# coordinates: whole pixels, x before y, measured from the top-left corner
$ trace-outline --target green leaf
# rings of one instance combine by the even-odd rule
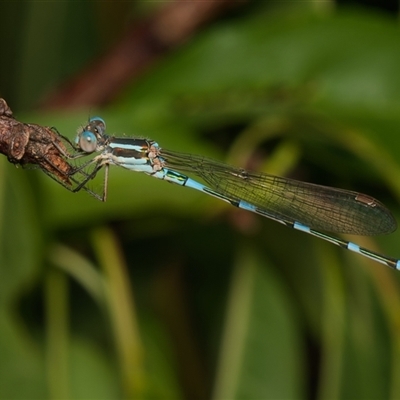
[[[227,313],[222,340],[213,398],[217,399],[224,398],[234,399],[251,398],[274,399],[301,398],[303,389],[301,383],[302,367],[302,354],[300,344],[298,340],[299,331],[294,312],[284,288],[278,278],[273,273],[267,261],[261,260],[255,249],[249,248],[243,248],[238,254],[228,302]]]

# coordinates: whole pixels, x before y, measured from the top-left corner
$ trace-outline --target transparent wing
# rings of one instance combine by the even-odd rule
[[[161,149],[161,155],[165,161],[167,167],[185,173],[193,173],[199,177],[215,191],[235,201],[244,201],[283,220],[303,223],[311,228],[340,233],[345,233],[361,235],[373,235],[389,233],[395,230],[397,225],[395,219],[387,208],[377,200],[369,196],[355,192],[293,180],[266,174],[250,172],[243,169],[232,167],[204,157]]]

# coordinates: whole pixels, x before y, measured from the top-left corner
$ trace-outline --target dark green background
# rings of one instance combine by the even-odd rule
[[[52,398],[91,399],[234,399],[331,399],[336,398],[367,399],[400,398],[400,274],[386,267],[266,219],[236,209],[203,194],[116,168],[111,168],[108,201],[104,204],[84,193],[70,193],[37,170],[18,169],[0,157],[0,399]],[[70,2],[12,2],[0,5],[1,62],[0,67],[0,95],[6,99],[19,120],[53,126],[71,138],[89,116],[100,115],[106,120],[109,134],[150,137],[166,148],[209,156],[236,165],[247,166],[266,172],[368,193],[383,201],[399,220],[400,180],[400,32],[396,15],[372,9],[327,2],[252,2],[215,20],[125,88],[113,102],[102,109],[51,112],[32,111],[44,96],[112,47],[129,22],[151,14],[164,3]],[[400,258],[400,233],[378,238],[349,237],[360,245]],[[90,188],[101,191],[102,176]]]

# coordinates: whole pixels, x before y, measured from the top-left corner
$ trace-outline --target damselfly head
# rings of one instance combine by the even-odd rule
[[[84,152],[89,153],[95,152],[100,141],[101,144],[103,138],[104,138],[106,126],[105,122],[102,118],[98,117],[91,117],[87,125],[80,131],[75,139],[75,145]]]

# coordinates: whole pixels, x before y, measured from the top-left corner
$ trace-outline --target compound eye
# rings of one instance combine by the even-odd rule
[[[100,134],[100,135],[104,135],[105,133],[106,128],[106,124],[104,120],[100,117],[91,117],[89,121],[89,126],[90,126],[96,130],[96,132]]]
[[[87,153],[91,153],[95,151],[97,146],[97,139],[94,133],[90,131],[86,130],[80,134],[76,137],[75,142],[76,145],[83,151]]]

